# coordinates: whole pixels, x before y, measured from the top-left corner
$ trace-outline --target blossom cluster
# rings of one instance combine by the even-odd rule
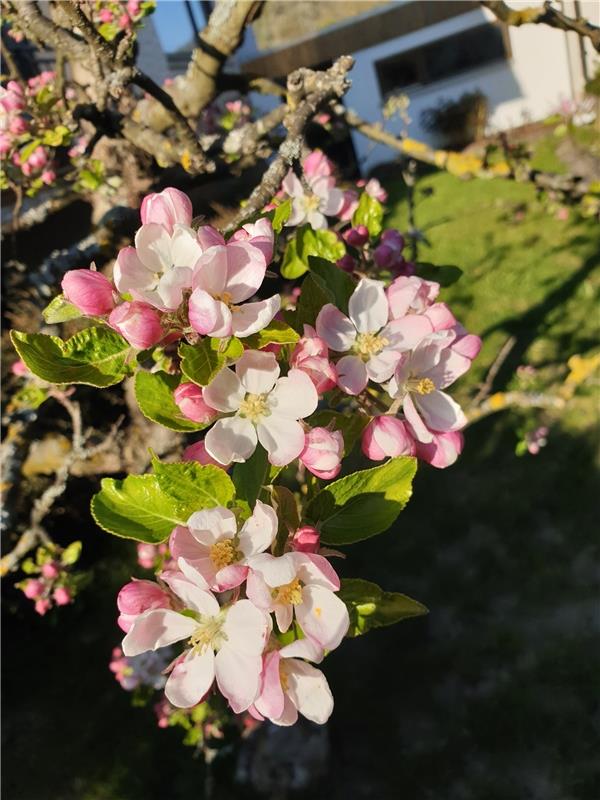
[[[79,558],[81,550],[81,543],[77,541],[70,544],[67,548],[63,549],[55,545],[42,546],[37,549],[35,557],[26,559],[21,566],[22,570],[28,575],[26,579],[16,584],[17,588],[21,589],[26,597],[34,602],[35,612],[43,616],[54,606],[64,606],[71,603],[77,592],[81,577],[72,573],[72,566]]]
[[[117,0],[95,0],[91,6],[92,20],[101,36],[110,42],[121,32],[126,32],[131,30],[142,21],[145,16],[153,11],[156,4],[147,0],[128,0],[124,3]]]
[[[280,725],[294,724],[299,713],[316,722],[325,723],[332,711],[333,699],[324,674],[313,665],[340,644],[349,626],[348,608],[336,594],[340,586],[339,578],[326,557],[320,553],[318,532],[302,530],[289,538],[282,555],[272,555],[279,526],[274,508],[257,500],[251,515],[241,525],[231,508],[218,507],[193,513],[185,526],[176,526],[169,540],[171,559],[158,574],[157,581],[134,580],[123,587],[118,597],[119,625],[126,633],[122,645],[122,653],[111,668],[121,676],[136,681],[133,658],[183,642],[183,649],[166,670],[165,698],[176,708],[191,708],[206,700],[215,684],[236,714],[248,711],[256,720],[267,718]]]

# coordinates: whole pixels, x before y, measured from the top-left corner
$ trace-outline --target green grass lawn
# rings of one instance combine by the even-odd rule
[[[347,549],[347,560],[336,564],[347,577],[358,575],[417,598],[430,608],[430,614],[343,644],[324,664],[337,704],[329,728],[331,751],[329,771],[305,798],[339,800],[591,800],[598,798],[597,733],[598,707],[597,587],[598,569],[596,441],[592,427],[597,410],[590,386],[551,431],[548,445],[536,458],[514,456],[518,412],[501,412],[468,428],[465,451],[456,465],[443,471],[419,467],[413,498],[392,531]],[[254,797],[247,789],[218,788],[205,796],[203,767],[180,742],[179,730],[158,730],[150,708],[133,708],[107,668],[111,649],[120,639],[113,602],[120,584],[136,571],[133,544],[111,538],[93,527],[81,486],[75,480],[67,496],[68,513],[53,520],[58,538],[84,537],[84,565],[95,570],[95,589],[84,592],[75,605],[41,620],[15,590],[7,589],[4,697],[4,790],[7,800],[185,800],[210,796],[214,800]],[[430,243],[421,245],[420,260],[461,266],[465,276],[442,294],[466,327],[484,338],[483,352],[457,392],[468,399],[510,334],[518,341],[494,385],[495,392],[512,385],[515,366],[529,363],[563,378],[570,355],[588,353],[598,345],[598,224],[572,213],[566,222],[546,213],[531,187],[500,180],[463,182],[444,173],[430,173],[418,181],[417,221]],[[400,182],[391,182],[388,223],[405,230],[407,215]]]

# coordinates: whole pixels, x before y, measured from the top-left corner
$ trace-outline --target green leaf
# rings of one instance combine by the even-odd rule
[[[314,327],[316,318],[319,312],[325,304],[334,302],[333,294],[325,287],[318,277],[310,274],[303,280],[302,289],[296,311],[290,314],[288,319],[300,333],[303,333],[303,328],[306,323]]]
[[[253,454],[246,462],[235,464],[233,472],[233,479],[236,489],[236,494],[247,501],[250,507],[253,508],[259,495],[262,486],[268,482],[268,476],[269,464],[266,450],[258,444]]]
[[[131,475],[122,480],[104,478],[101,482],[101,490],[92,498],[91,509],[93,518],[101,528],[119,537],[155,544],[165,541],[175,526],[185,523],[189,517],[181,513],[181,505],[162,491],[155,475]]]
[[[192,432],[204,429],[206,424],[198,423],[184,416],[175,402],[173,393],[181,381],[181,375],[171,375],[161,371],[152,373],[141,370],[135,375],[135,396],[141,411],[148,419],[174,431],[185,432]]]
[[[106,478],[101,481],[101,491],[92,498],[92,516],[100,527],[117,536],[155,544],[164,541],[176,525],[185,525],[193,511],[229,504],[234,495],[234,488],[230,479],[222,469],[209,465],[204,467],[194,462],[167,464],[154,461],[155,474],[131,475],[122,480]]]
[[[180,344],[179,349],[179,354],[181,358],[181,369],[186,378],[201,386],[207,386],[222,368],[237,360],[243,354],[243,344],[234,337],[228,339],[208,338],[203,339],[195,345]]]
[[[308,224],[297,230],[295,237],[288,242],[281,267],[281,273],[284,278],[293,279],[299,277],[309,269],[309,256],[316,256],[331,262],[335,262],[344,256],[346,251],[343,243],[334,232],[326,229],[322,230],[313,230]]]
[[[25,162],[32,155],[34,151],[38,146],[42,144],[42,140],[38,138],[34,138],[23,147],[19,150],[19,155],[21,162]]]
[[[350,276],[343,270],[332,263],[322,258],[309,256],[308,260],[311,273],[323,287],[331,293],[334,299],[334,303],[338,309],[347,315],[348,309],[348,302],[356,287]]]
[[[131,348],[124,338],[110,329],[102,327],[91,327],[80,331],[65,341],[58,337],[41,334],[29,334],[11,330],[11,339],[19,355],[31,371],[40,378],[49,382],[60,384],[77,383],[100,387],[107,387],[120,382],[130,371],[127,361]]]
[[[203,466],[193,461],[188,462],[164,463],[155,458],[153,462],[153,469],[160,488],[166,495],[175,500],[181,505],[181,513],[186,521],[194,511],[217,506],[226,506],[235,498],[235,488],[231,479],[224,470],[213,465]]]
[[[75,541],[68,545],[60,556],[61,564],[69,566],[75,564],[78,560],[80,556],[82,548],[82,544],[81,541]]]
[[[416,459],[409,457],[393,458],[381,466],[351,474],[331,483],[312,499],[307,508],[307,518],[319,526],[323,543],[334,545],[350,544],[371,537],[388,529],[408,502],[412,493],[412,482],[416,469]]]
[[[364,225],[368,230],[371,237],[375,238],[381,233],[384,210],[380,202],[376,199],[370,196],[366,191],[361,194],[358,206],[352,217],[352,226]]]
[[[43,144],[54,147],[68,144],[70,139],[70,131],[65,125],[59,125],[52,130],[48,130],[44,133]]]
[[[250,349],[260,349],[270,344],[278,344],[283,345],[294,344],[298,341],[299,337],[298,333],[283,321],[273,320],[267,327],[260,331],[245,338],[245,342]]]
[[[69,321],[81,317],[82,313],[73,304],[66,300],[63,294],[59,294],[45,308],[42,313],[45,322],[49,324],[54,324]]]
[[[9,408],[28,409],[34,410],[40,407],[42,403],[48,399],[48,388],[43,386],[33,384],[29,380],[23,387],[19,389],[11,396]]]
[[[312,415],[305,421],[312,427],[328,427],[333,423],[331,429],[341,431],[344,439],[344,457],[350,454],[359,438],[371,419],[368,415],[353,413],[349,415],[339,412],[331,410],[319,410]]]
[[[277,206],[272,213],[272,225],[273,229],[276,233],[280,233],[290,216],[292,209],[292,201],[290,197]]]
[[[278,517],[278,530],[275,545],[274,554],[279,555],[283,554],[285,545],[289,536],[295,532],[300,526],[300,519],[296,499],[293,493],[286,487],[279,485],[274,485],[270,487],[274,507]]]
[[[408,618],[427,614],[428,610],[424,605],[400,593],[383,591],[378,585],[362,579],[342,579],[338,596],[347,606],[350,618],[350,626],[347,636],[352,637],[361,635],[372,629],[393,624]]]
[[[464,272],[456,266],[449,265],[437,266],[430,263],[420,262],[417,265],[417,275],[425,280],[434,281],[445,287],[449,286],[459,280]]]

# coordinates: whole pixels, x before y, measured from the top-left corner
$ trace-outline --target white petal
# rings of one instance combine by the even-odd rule
[[[318,395],[313,383],[306,373],[300,370],[292,368],[286,377],[280,378],[269,397],[269,406],[274,414],[278,416],[296,420],[310,416],[316,410],[318,403]]]
[[[171,238],[171,258],[173,267],[186,267],[192,269],[202,254],[202,249],[197,239],[195,231],[191,228],[180,223],[176,223],[173,228],[173,234]]]
[[[193,513],[186,523],[193,537],[199,542],[209,547],[221,539],[234,537],[237,531],[237,523],[235,515],[230,510],[223,507],[216,507],[218,508],[206,509]]]
[[[274,353],[248,350],[247,349],[236,364],[236,373],[246,392],[253,394],[263,394],[271,391],[280,373],[280,369]]]
[[[348,355],[343,357],[337,362],[336,367],[338,375],[338,386],[347,393],[352,395],[356,395],[363,391],[368,382],[368,376],[366,367],[363,361],[357,356]]]
[[[238,242],[227,245],[228,267],[228,274],[226,291],[230,293],[233,304],[238,304],[252,297],[260,287],[264,279],[267,264],[262,251],[247,242]]]
[[[401,357],[401,353],[391,350],[386,349],[377,355],[371,357],[366,364],[366,369],[369,379],[379,383],[382,383],[390,378],[393,374],[396,366]]]
[[[252,558],[250,566],[271,588],[287,584],[294,580],[296,576],[296,570],[295,561],[292,553],[287,553],[279,557],[275,557],[269,554],[263,553]]]
[[[305,635],[316,641],[323,649],[332,650],[340,644],[349,627],[349,618],[346,606],[339,597],[328,589],[314,585],[304,586],[302,593],[303,602],[295,608],[298,621]]]
[[[194,268],[192,285],[194,289],[198,288],[203,290],[215,297],[220,296],[225,290],[227,279],[227,247],[218,245],[207,249],[197,261]]]
[[[236,713],[240,713],[246,710],[255,700],[259,690],[262,661],[260,655],[247,655],[234,650],[227,642],[218,652],[215,661],[215,670],[218,687],[222,694],[228,699],[232,709]]]
[[[182,708],[188,708],[197,704],[209,690],[215,675],[215,661],[213,649],[209,647],[201,654],[190,651],[184,660],[176,664],[169,677],[165,686],[165,695],[172,705]]]
[[[323,659],[324,655],[323,649],[312,640],[305,637],[302,639],[298,639],[283,647],[279,652],[282,658],[302,658],[319,664]]]
[[[288,688],[288,694],[299,712],[308,719],[319,724],[324,724],[330,716],[333,710],[333,697],[325,676],[322,672],[306,662],[291,658],[286,664]]]
[[[274,608],[275,617],[279,631],[285,633],[291,626],[293,619],[293,605],[276,604]]]
[[[326,304],[318,314],[315,325],[318,337],[322,338],[332,350],[339,352],[344,352],[349,350],[352,346],[356,338],[356,329],[352,322],[341,311],[331,304]]]
[[[208,405],[217,410],[224,412],[232,412],[237,411],[245,395],[245,390],[236,374],[231,370],[225,367],[217,373],[217,374],[208,386],[203,389],[203,399]]]
[[[135,236],[135,244],[138,257],[146,266],[154,272],[162,272],[170,269],[172,265],[171,256],[171,238],[168,232],[162,225],[154,223],[150,223],[141,226],[138,230]]]
[[[237,416],[218,420],[205,437],[205,444],[207,452],[221,464],[228,465],[232,462],[244,462],[253,454],[257,443],[257,435],[255,427],[248,421]]]
[[[427,395],[414,396],[414,401],[422,415],[427,426],[435,431],[442,432],[455,431],[464,427],[467,422],[466,418],[459,404],[445,392],[435,391]]]
[[[229,335],[231,331],[231,313],[228,307],[221,301],[216,299],[203,289],[197,288],[190,295],[188,311],[190,324],[195,331],[204,335],[214,335],[218,332],[225,331],[224,335]]]
[[[192,619],[169,609],[155,609],[144,612],[138,616],[127,634],[124,638],[122,644],[123,653],[127,656],[134,656],[147,651],[153,651],[189,637],[198,624]]]
[[[425,443],[429,443],[433,440],[433,436],[423,421],[413,401],[411,394],[407,393],[403,401],[403,410],[407,420],[410,424],[418,441]]]
[[[250,600],[242,599],[234,603],[227,612],[223,629],[227,637],[228,646],[241,654],[250,655],[260,655],[264,648],[268,628],[266,614],[254,606]]]
[[[387,324],[389,309],[383,282],[370,279],[364,277],[359,283],[349,300],[349,316],[358,331],[362,333],[377,332]]]
[[[253,513],[245,522],[239,534],[239,548],[247,558],[262,552],[269,548],[274,540],[278,529],[278,522],[277,515],[273,508],[257,500]]]
[[[276,466],[285,466],[298,457],[304,448],[305,438],[303,429],[299,422],[277,414],[273,413],[268,416],[263,417],[257,426],[258,438],[263,447],[267,450],[270,463]]]
[[[185,267],[176,267],[166,272],[165,272],[158,282],[157,291],[162,301],[163,306],[162,310],[176,310],[181,303],[183,296],[183,291],[191,287],[192,275],[192,269]]]
[[[232,334],[238,337],[243,338],[264,329],[273,319],[280,309],[281,299],[280,295],[275,295],[266,300],[262,300],[237,306],[233,309],[232,320]]]
[[[113,276],[115,285],[119,292],[124,293],[130,292],[133,289],[143,289],[148,288],[153,285],[155,280],[153,271],[146,266],[139,258],[134,247],[127,247],[119,251],[113,272]]]

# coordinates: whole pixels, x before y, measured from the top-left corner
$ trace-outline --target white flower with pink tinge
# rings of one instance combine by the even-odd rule
[[[267,550],[271,545],[277,533],[278,525],[277,515],[271,507],[257,500],[252,514],[244,523],[239,532],[236,517],[231,511],[223,507],[202,510],[191,515],[185,526],[177,526],[171,534],[169,546],[172,557],[176,559],[181,557],[194,566],[214,591],[224,591],[241,585],[247,576],[252,557]]]
[[[282,183],[282,187],[292,200],[292,211],[285,226],[297,226],[307,223],[314,229],[323,229],[328,227],[326,216],[334,216],[338,214],[344,204],[344,196],[342,191],[335,187],[333,178],[326,176],[306,176],[307,186],[306,190],[295,174],[290,170]]]
[[[296,722],[299,714],[318,724],[324,724],[331,715],[334,703],[331,691],[323,673],[305,660],[320,662],[323,656],[322,650],[310,640],[305,638],[291,643],[279,649],[270,650],[263,657],[263,668],[260,692],[254,703],[249,709],[249,713],[256,718],[261,719],[267,718],[277,725],[288,726]]]
[[[247,595],[257,607],[270,612],[274,612],[279,630],[283,632],[288,630],[295,616],[305,635],[324,650],[332,650],[339,645],[347,631],[349,624],[347,607],[334,593],[340,589],[339,578],[333,568],[323,556],[301,552],[289,552],[278,558],[264,553],[252,559],[252,568],[248,575],[246,587]]]
[[[254,700],[259,689],[262,664],[262,654],[269,631],[269,618],[248,600],[240,600],[229,606],[221,607],[200,574],[180,557],[179,568],[184,575],[164,573],[163,578],[182,602],[185,613],[167,609],[157,609],[144,612],[136,620],[123,640],[122,647],[125,656],[130,657],[149,651],[154,651],[177,642],[187,640],[187,647],[171,672],[165,687],[165,695],[174,706],[184,708],[192,707],[202,700],[211,687],[215,678],[220,691],[228,700],[235,714],[245,711]]]
[[[274,353],[247,350],[235,365],[235,371],[224,367],[204,390],[203,399],[210,406],[223,413],[233,415],[218,420],[205,437],[206,452],[221,463],[244,462],[253,454],[258,442],[267,450],[270,464],[284,466],[296,459],[304,448],[304,430],[299,420],[309,416],[316,410],[318,403],[317,391],[309,377],[298,369],[291,369],[286,377],[279,377],[280,369]]]
[[[431,322],[425,316],[411,315],[389,321],[389,308],[383,282],[365,278],[359,282],[348,303],[349,316],[345,315],[332,304],[325,305],[318,314],[316,321],[317,335],[326,342],[331,350],[347,354],[336,363],[339,387],[349,394],[356,395],[365,389],[369,379],[380,383],[390,378],[403,352],[414,348],[421,339],[433,330]]]
[[[280,309],[280,295],[276,294],[266,300],[244,303],[255,294],[263,282],[272,248],[273,234],[269,220],[259,220],[259,222],[243,231],[245,238],[235,236],[226,244],[221,236],[215,230],[211,234],[211,244],[197,261],[193,272],[192,285],[193,290],[189,303],[189,318],[191,326],[200,334],[222,337],[230,336],[245,337],[257,332],[268,325]],[[208,238],[200,229],[199,239]]]
[[[472,360],[453,349],[452,345],[456,338],[456,332],[449,330],[434,332],[422,340],[412,352],[403,355],[396,368],[394,376],[388,386],[387,390],[391,397],[402,401],[402,407],[406,418],[417,440],[423,443],[434,442],[434,432],[444,433],[459,430],[466,425],[467,420],[458,403],[442,390],[451,384],[469,369]]]
[[[192,286],[192,269],[203,252],[193,229],[181,223],[174,224],[172,234],[162,224],[154,223],[143,224],[137,232],[135,238],[135,247],[126,247],[119,252],[114,269],[114,281],[119,293],[130,293],[135,300],[145,302],[163,311],[176,310],[182,301],[184,290]]]

